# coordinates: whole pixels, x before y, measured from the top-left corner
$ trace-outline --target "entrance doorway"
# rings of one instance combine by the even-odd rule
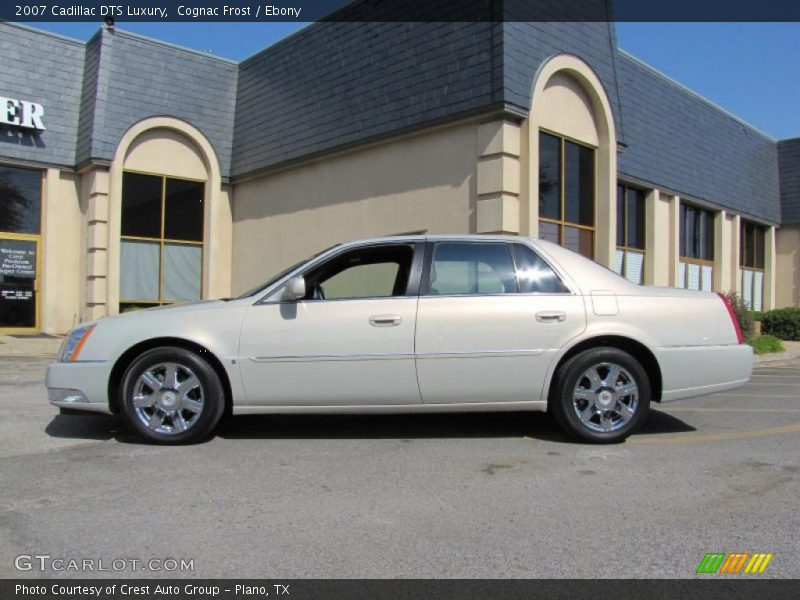
[[[39,282],[41,253],[40,245],[42,173],[35,170],[0,166],[0,333],[26,333],[39,331]]]

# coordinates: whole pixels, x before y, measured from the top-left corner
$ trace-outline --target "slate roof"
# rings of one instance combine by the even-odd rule
[[[170,115],[187,121],[204,133],[216,151],[224,178],[240,178],[314,156],[475,115],[492,114],[521,119],[530,111],[530,89],[539,65],[550,56],[567,52],[581,57],[596,71],[609,97],[623,151],[619,157],[620,176],[772,223],[800,221],[800,140],[776,141],[617,48],[613,23],[558,20],[551,22],[317,22],[238,63],[118,30],[101,30],[86,43],[14,24],[0,22],[1,94],[44,104],[47,131],[37,135],[21,134],[4,129],[0,141],[0,155],[8,159],[75,168],[87,163],[110,161],[120,137],[133,123],[150,116]],[[540,7],[559,17],[560,3],[543,0]],[[464,0],[478,12],[484,0]],[[404,0],[384,5],[397,12]]]

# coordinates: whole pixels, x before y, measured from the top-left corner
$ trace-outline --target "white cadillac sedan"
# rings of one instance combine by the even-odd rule
[[[745,343],[726,297],[714,293],[637,286],[578,254],[548,242],[509,236],[406,236],[366,240],[336,246],[290,268],[237,299],[206,301],[132,312],[84,324],[70,333],[46,378],[50,402],[61,408],[123,414],[129,426],[149,441],[168,444],[199,441],[211,433],[224,413],[375,413],[548,410],[569,434],[583,441],[605,443],[623,440],[643,424],[651,404],[734,389],[749,381],[753,351]]]

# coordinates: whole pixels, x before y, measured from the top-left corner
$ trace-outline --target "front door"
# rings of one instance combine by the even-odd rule
[[[305,272],[306,296],[298,301],[280,302],[280,291],[270,297],[276,299],[255,304],[247,310],[242,325],[240,343],[240,369],[249,405],[276,406],[331,406],[416,404],[420,402],[414,362],[414,334],[417,303],[416,286],[411,275],[415,259],[415,244],[399,243],[372,245],[343,251]]]
[[[416,338],[417,368],[422,401],[427,404],[514,402],[541,400],[542,389],[547,370],[558,350],[569,340],[582,332],[586,325],[583,298],[572,294],[549,266],[529,247],[523,243],[443,241],[433,244],[431,263],[427,270],[419,303]]]
[[[40,236],[42,171],[12,167],[0,166],[0,333],[26,333],[38,331],[38,292],[39,264],[41,256]]]

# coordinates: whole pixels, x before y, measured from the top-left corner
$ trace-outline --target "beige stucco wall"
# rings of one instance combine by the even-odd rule
[[[82,255],[83,237],[83,220],[79,198],[80,181],[76,174],[51,168],[45,171],[44,178],[42,215],[42,242],[40,318],[40,330],[51,334],[64,333],[81,319],[80,293],[80,283],[82,275],[82,261],[75,259]]]
[[[234,185],[232,290],[234,294],[244,291],[294,262],[338,242],[372,236],[423,230],[430,233],[467,233],[476,229],[475,201],[476,195],[477,123],[466,123],[376,145],[284,171],[266,175]]]
[[[542,93],[536,104],[535,109],[539,114],[539,127],[582,142],[595,147],[599,146],[598,128],[592,103],[583,86],[573,77],[563,72],[557,72],[546,83]]]
[[[155,128],[146,131],[137,136],[131,144],[124,159],[124,169],[162,174],[184,178],[206,180],[207,176],[207,170],[199,150],[185,135],[166,128]]]

